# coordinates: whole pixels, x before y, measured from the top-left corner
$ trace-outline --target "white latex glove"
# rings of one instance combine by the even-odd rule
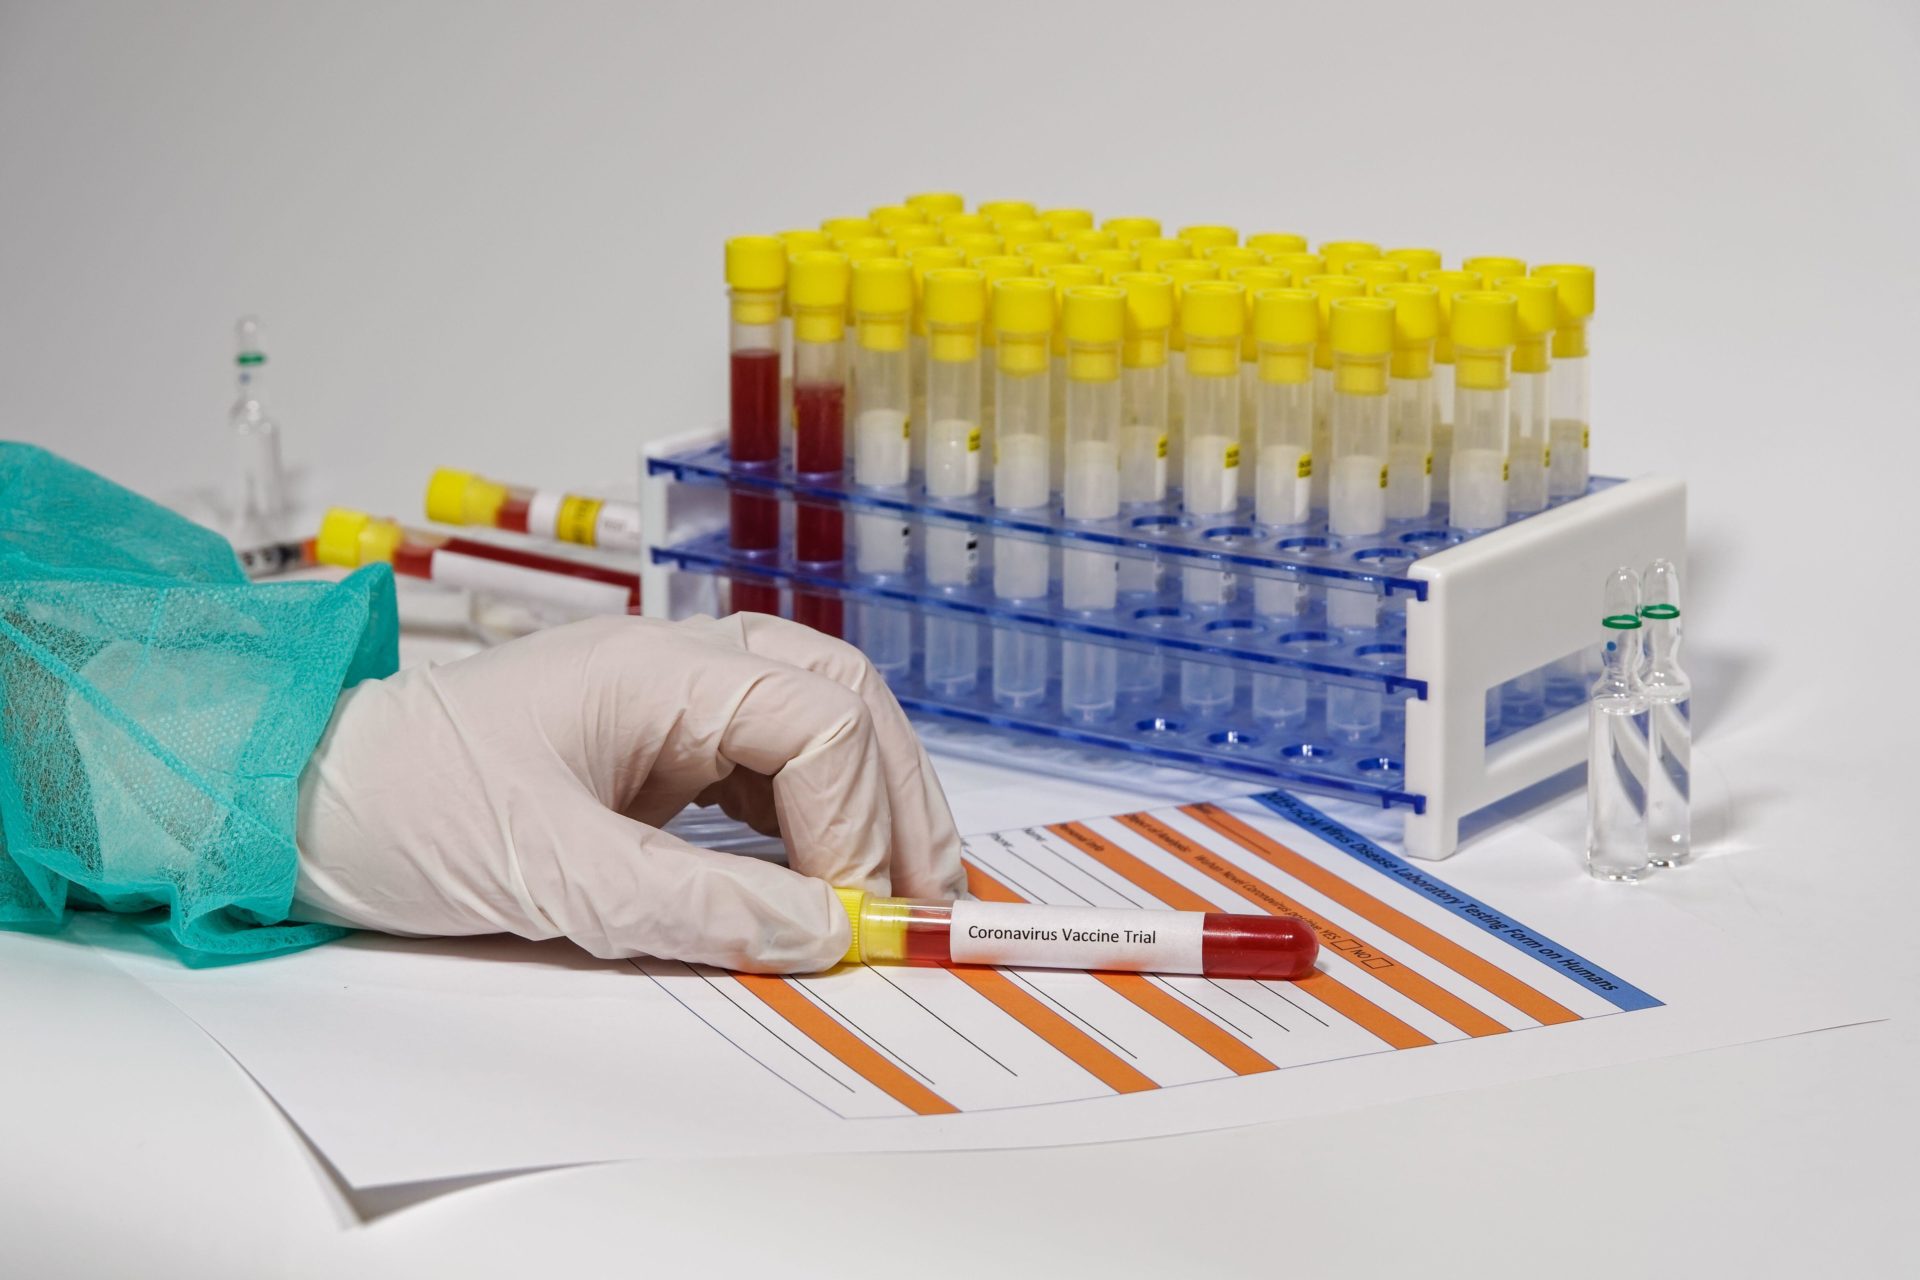
[[[807,972],[831,967],[846,950],[850,928],[832,885],[919,897],[957,898],[964,890],[958,835],[932,769],[904,715],[872,666],[851,646],[775,617],[746,614],[673,623],[626,617],[594,619],[532,635],[460,661],[364,683],[345,694],[301,782],[295,917],[411,935],[517,934],[534,940],[565,936],[604,959],[646,954],[756,972]],[[792,867],[697,848],[657,829],[689,803],[711,804],[786,843]]]

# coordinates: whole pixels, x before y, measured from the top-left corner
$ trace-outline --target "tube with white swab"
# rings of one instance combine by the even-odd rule
[[[1186,428],[1183,468],[1183,507],[1188,514],[1201,517],[1230,517],[1238,507],[1240,349],[1246,314],[1242,288],[1234,283],[1202,281],[1186,285],[1179,310],[1185,335]],[[1236,676],[1233,668],[1213,663],[1188,661],[1181,665],[1181,701],[1184,709],[1197,716],[1217,716],[1232,708]],[[1182,571],[1183,598],[1188,606],[1215,612],[1231,602],[1236,584],[1233,573],[1221,569],[1187,568]]]
[[[1260,524],[1272,527],[1302,527],[1310,518],[1313,415],[1313,351],[1318,329],[1318,304],[1313,292],[1303,289],[1263,289],[1254,296],[1253,325],[1258,351],[1256,366],[1255,515]],[[1301,677],[1260,675],[1252,679],[1252,706],[1257,717],[1278,726],[1293,726],[1305,722],[1309,687]],[[1254,580],[1254,612],[1284,628],[1305,609],[1307,595],[1298,580],[1258,575]]]
[[[904,497],[909,477],[911,421],[908,333],[912,286],[909,264],[896,258],[868,258],[854,265],[852,289],[857,341],[855,353],[854,479],[859,488]],[[911,526],[897,516],[857,510],[854,518],[856,571],[864,578],[896,578],[906,572]],[[896,606],[862,601],[858,610],[860,646],[880,673],[890,680],[905,674],[912,662],[911,614]]]
[[[1450,483],[1450,525],[1463,531],[1482,531],[1500,527],[1507,521],[1507,464],[1509,417],[1509,360],[1515,335],[1517,303],[1511,294],[1486,291],[1457,293],[1452,303],[1451,332],[1456,365],[1455,414]]]
[[[981,326],[985,305],[984,275],[974,269],[940,268],[925,274],[922,301],[928,328],[926,467],[924,482],[928,499],[935,503],[972,500],[979,492],[982,451],[981,406]],[[934,613],[926,615],[923,675],[929,691],[948,697],[970,694],[977,686],[980,666],[979,624]],[[977,569],[979,536],[974,526],[929,520],[924,535],[925,570],[929,587],[945,592],[972,587]]]
[[[1395,303],[1394,347],[1389,372],[1389,435],[1387,516],[1390,521],[1424,520],[1431,510],[1434,403],[1433,348],[1441,322],[1437,287],[1427,284],[1403,283],[1383,286],[1378,295]]]
[[[1068,520],[1107,521],[1118,515],[1120,504],[1119,434],[1121,417],[1120,360],[1127,295],[1116,287],[1075,285],[1062,292],[1062,326],[1067,340],[1065,412],[1066,441],[1062,512]],[[1110,645],[1068,641],[1062,645],[1062,710],[1069,719],[1087,724],[1112,718],[1117,704],[1118,650]],[[1109,614],[1117,604],[1119,559],[1111,550],[1068,547],[1062,556],[1062,603],[1066,609],[1095,614]]]
[[[1509,511],[1517,515],[1544,511],[1549,499],[1550,367],[1549,345],[1557,309],[1557,287],[1551,279],[1540,277],[1503,277],[1490,283],[1496,291],[1512,294],[1516,300],[1516,342],[1512,359],[1510,402],[1509,470]]]
[[[1000,512],[1041,514],[1051,501],[1049,380],[1051,339],[1054,328],[1054,288],[1048,281],[1020,277],[995,284],[991,310],[997,339],[996,454],[993,477],[994,505]],[[993,686],[995,702],[1016,710],[1030,710],[1044,702],[1048,685],[1050,644],[1046,635],[1003,625],[995,629],[993,640]],[[1037,601],[1049,595],[1050,547],[1036,537],[994,536],[994,595],[1001,601]]]

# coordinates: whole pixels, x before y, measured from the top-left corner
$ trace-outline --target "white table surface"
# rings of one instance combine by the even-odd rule
[[[1912,648],[1911,546],[1916,317],[1920,23],[1908,4],[1327,7],[1195,5],[1070,14],[987,0],[969,17],[897,5],[884,24],[823,1],[719,21],[708,6],[0,6],[0,435],[43,443],[150,493],[209,481],[221,464],[230,318],[258,307],[275,339],[275,401],[308,496],[409,513],[433,464],[565,485],[628,475],[637,430],[675,431],[721,402],[717,238],[940,185],[1196,221],[1280,222],[1311,233],[1597,260],[1603,271],[1594,462],[1603,473],[1671,469],[1690,480],[1689,667],[1696,678],[1706,856],[1640,888],[1721,925],[1778,929],[1785,955],[1814,941],[1882,1000],[1891,1022],[1239,1131],[1066,1150],[601,1165],[521,1176],[403,1204],[351,1200],[251,1080],[191,1023],[86,950],[57,937],[0,936],[0,1272],[10,1276],[837,1275],[857,1246],[902,1275],[1645,1275],[1912,1275],[1917,1087]],[[864,151],[797,167],[794,119],[769,95],[857,50],[867,72],[820,79],[814,119],[874,121]],[[1128,122],[1062,149],[1008,142],[1084,116]],[[970,826],[1004,826],[976,798],[992,775],[965,765],[948,777]],[[1573,852],[1576,797],[1516,816]],[[927,106],[942,68],[973,88],[950,120]],[[1124,809],[1133,797],[1054,793],[1070,809]]]

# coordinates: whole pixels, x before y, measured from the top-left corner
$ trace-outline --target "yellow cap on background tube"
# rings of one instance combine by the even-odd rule
[[[443,524],[492,526],[507,496],[506,487],[462,470],[439,468],[430,477],[425,499],[426,519]]]
[[[1186,340],[1186,366],[1189,373],[1201,376],[1226,376],[1238,374],[1240,342],[1246,321],[1242,287],[1235,283],[1210,280],[1196,280],[1185,285],[1180,296],[1179,309],[1181,328]]]
[[[1443,259],[1439,251],[1428,248],[1413,247],[1389,249],[1383,255],[1384,259],[1402,263],[1407,268],[1407,280],[1417,282],[1425,271],[1442,269]]]
[[[907,196],[904,203],[908,206],[922,211],[930,221],[935,221],[947,215],[956,214],[964,209],[964,199],[960,194],[947,191],[917,193]]]
[[[949,241],[961,235],[979,233],[993,233],[992,221],[979,213],[954,213],[934,218],[933,223]]]
[[[1347,266],[1352,263],[1381,257],[1381,251],[1378,245],[1371,242],[1353,241],[1323,242],[1318,249],[1326,264],[1326,274],[1337,275],[1347,274]]]
[[[930,270],[958,268],[966,265],[965,255],[956,247],[948,245],[928,245],[916,249],[907,254],[912,274],[915,303],[912,319],[912,333],[924,336],[927,330],[923,304],[924,277]]]
[[[1178,258],[1162,262],[1156,270],[1171,277],[1174,281],[1175,321],[1171,334],[1172,349],[1183,352],[1186,348],[1185,333],[1182,322],[1184,290],[1189,284],[1218,280],[1218,268],[1211,263],[1195,258]]]
[[[832,239],[836,241],[861,236],[879,234],[880,228],[870,218],[852,215],[823,219],[819,228]]]
[[[1067,339],[1068,375],[1077,381],[1107,381],[1119,377],[1119,357],[1125,322],[1126,294],[1122,289],[1098,285],[1076,284],[1066,288],[1061,296],[1062,326]]]
[[[1150,237],[1137,240],[1132,246],[1143,271],[1159,271],[1167,262],[1189,259],[1194,256],[1191,246],[1180,240],[1158,237]]]
[[[1245,265],[1230,268],[1222,271],[1222,278],[1242,286],[1248,314],[1242,342],[1242,360],[1251,361],[1257,359],[1257,342],[1253,323],[1252,310],[1256,293],[1262,290],[1287,287],[1291,280],[1285,269],[1264,265]]]
[[[1057,208],[1039,212],[1038,219],[1043,222],[1059,237],[1071,232],[1093,229],[1096,220],[1090,210],[1075,208]]]
[[[1439,291],[1439,303],[1441,315],[1441,327],[1436,341],[1434,359],[1440,364],[1452,364],[1454,360],[1451,336],[1451,320],[1453,300],[1459,293],[1481,289],[1483,283],[1477,272],[1460,269],[1448,269],[1425,272],[1420,278],[1420,282],[1434,285]]]
[[[951,246],[961,250],[968,259],[996,255],[1004,251],[1004,243],[998,235],[982,231],[962,234],[948,237],[947,242]]]
[[[977,212],[986,217],[997,226],[1006,222],[1037,219],[1037,213],[1035,207],[1031,202],[1014,200],[997,200],[983,203],[977,206]]]
[[[813,342],[837,342],[843,337],[849,298],[850,271],[847,256],[836,252],[812,250],[794,254],[790,269],[789,292],[794,320],[795,340]]]
[[[1395,378],[1414,379],[1431,377],[1434,343],[1439,333],[1441,323],[1438,288],[1432,284],[1403,283],[1380,285],[1377,296],[1391,300],[1395,304],[1394,323],[1394,344],[1391,373]]]
[[[1033,268],[1026,260],[1014,255],[998,255],[975,259],[970,265],[984,274],[988,308],[990,312],[994,287],[999,280],[1027,277],[1033,275]],[[990,347],[997,341],[992,323],[983,323],[982,334],[983,342]]]
[[[1059,241],[1034,241],[1019,245],[1013,252],[1034,265],[1036,269],[1075,261],[1077,256],[1072,246]]]
[[[789,256],[795,252],[813,249],[827,249],[832,247],[831,238],[826,232],[812,229],[793,229],[778,232],[777,237],[786,247]]]
[[[1098,286],[1104,280],[1098,269],[1075,261],[1040,267],[1036,274],[1053,284],[1056,291],[1056,325],[1052,345],[1054,356],[1066,355],[1066,336],[1064,328],[1064,291],[1071,287]]]
[[[1100,269],[1110,282],[1114,275],[1134,271],[1137,267],[1137,257],[1129,250],[1117,248],[1091,250],[1082,254],[1081,261]]]
[[[1199,256],[1216,264],[1224,272],[1236,267],[1264,265],[1265,256],[1259,249],[1238,245],[1215,245],[1202,250]]]
[[[944,237],[940,229],[926,224],[906,224],[893,227],[889,236],[898,255],[903,256],[916,249],[943,244]]]
[[[1512,294],[1516,300],[1515,348],[1511,370],[1516,373],[1546,373],[1550,367],[1548,342],[1554,331],[1557,311],[1557,285],[1551,278],[1536,276],[1502,277],[1491,283],[1495,290]]]
[[[1323,274],[1309,277],[1297,283],[1313,292],[1318,300],[1319,325],[1314,358],[1317,368],[1332,369],[1333,363],[1329,335],[1330,307],[1336,298],[1364,296],[1365,284],[1356,278],[1344,275]]]
[[[1395,307],[1391,300],[1375,297],[1345,297],[1333,299],[1330,306],[1329,341],[1335,356],[1335,389],[1341,393],[1360,395],[1385,395],[1387,388],[1387,365],[1393,349]]]
[[[1363,281],[1368,287],[1369,293],[1376,293],[1381,285],[1399,283],[1407,279],[1407,267],[1402,263],[1380,258],[1357,261],[1349,264],[1347,273]]]
[[[1294,233],[1280,232],[1260,232],[1248,236],[1245,241],[1246,246],[1266,254],[1285,253],[1305,253],[1308,248],[1308,241],[1306,237]]]
[[[1456,387],[1500,391],[1508,386],[1508,353],[1514,342],[1517,320],[1517,302],[1512,294],[1477,290],[1457,293],[1452,302],[1450,324],[1456,368]]]
[[[371,563],[391,563],[404,538],[401,528],[394,521],[376,518],[363,511],[333,507],[325,513],[315,543],[315,557],[317,563],[353,569]]]
[[[1462,264],[1464,269],[1478,273],[1484,280],[1490,282],[1501,277],[1527,275],[1525,262],[1517,258],[1501,256],[1479,256],[1466,259]]]
[[[1594,268],[1581,264],[1547,264],[1534,267],[1532,275],[1553,280],[1558,288],[1556,324],[1551,354],[1557,359],[1579,358],[1588,355],[1587,326],[1595,307]]]
[[[1129,368],[1156,367],[1165,364],[1169,333],[1174,317],[1174,283],[1171,277],[1159,273],[1128,272],[1114,275],[1112,283],[1124,291],[1126,299],[1123,362]]]
[[[1107,219],[1101,224],[1103,229],[1112,233],[1118,247],[1130,247],[1140,240],[1161,237],[1161,224],[1158,219],[1146,217],[1124,216]]]
[[[1271,253],[1267,254],[1267,264],[1287,270],[1295,284],[1312,276],[1327,274],[1324,257],[1314,253],[1299,251]]]
[[[1117,239],[1111,231],[1091,229],[1085,229],[1066,233],[1064,240],[1083,256],[1088,253],[1117,247]]]
[[[1016,252],[1021,245],[1052,240],[1051,230],[1044,222],[1032,218],[1002,220],[996,224],[1010,252]]]
[[[1055,290],[1051,281],[1027,277],[1000,280],[994,284],[991,306],[992,321],[998,345],[998,366],[1004,372],[1023,374],[1038,373],[1048,368],[1054,324]]]
[[[725,244],[725,269],[727,284],[732,291],[731,312],[735,322],[751,325],[771,325],[778,321],[782,307],[780,293],[786,282],[789,250],[778,237],[751,235],[730,238]]]
[[[850,937],[848,949],[841,958],[840,964],[863,964],[865,954],[862,945],[862,927],[865,903],[867,896],[864,891],[852,888],[835,888],[834,892],[841,904],[850,926]]]
[[[1310,381],[1313,367],[1312,353],[1319,331],[1319,301],[1312,291],[1298,288],[1259,289],[1254,295],[1252,314],[1255,338],[1259,351],[1258,375],[1263,382],[1297,384]]]
[[[905,205],[882,205],[869,210],[869,219],[884,232],[893,227],[905,224],[922,224],[930,221],[924,210]]]
[[[1195,254],[1203,253],[1208,248],[1238,244],[1239,238],[1237,230],[1227,226],[1215,224],[1196,224],[1180,228],[1178,238],[1185,241],[1192,247]]]
[[[911,268],[905,260],[887,257],[866,259],[852,265],[852,305],[857,324],[857,339],[863,348],[878,351],[899,351],[905,349],[912,306],[913,289]]]
[[[929,333],[928,351],[932,359],[944,363],[959,363],[976,359],[980,350],[980,326],[985,314],[986,300],[986,276],[981,270],[966,268],[939,268],[927,271],[923,284],[923,308]]]

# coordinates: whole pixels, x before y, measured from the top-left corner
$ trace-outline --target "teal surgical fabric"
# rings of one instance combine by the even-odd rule
[[[296,881],[295,827],[299,780],[344,688],[397,668],[397,616],[390,568],[370,566],[337,583],[250,584],[222,537],[40,448],[0,442],[0,927],[54,929],[73,906],[136,913],[191,963],[289,951],[339,935],[331,926],[286,922]]]

